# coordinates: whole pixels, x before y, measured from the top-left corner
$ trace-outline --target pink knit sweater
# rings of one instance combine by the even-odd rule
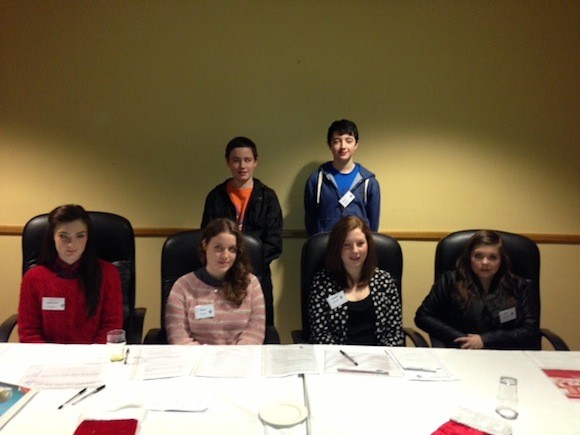
[[[168,341],[173,344],[211,344],[218,345],[241,344],[262,344],[265,336],[265,307],[263,293],[258,279],[252,274],[247,291],[247,295],[239,307],[232,303],[225,300],[216,288],[205,283],[192,272],[183,276],[176,281],[167,300],[165,319]],[[195,306],[213,305],[215,312],[215,317],[196,319]]]

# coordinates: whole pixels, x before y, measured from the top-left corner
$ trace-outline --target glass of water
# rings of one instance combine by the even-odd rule
[[[107,332],[107,346],[109,350],[110,361],[114,362],[123,361],[125,356],[124,352],[126,344],[126,334],[125,330],[121,329],[115,329]]]
[[[518,383],[516,378],[507,376],[501,376],[499,382],[497,397],[497,403],[496,412],[502,417],[506,419],[513,420],[518,417]]]

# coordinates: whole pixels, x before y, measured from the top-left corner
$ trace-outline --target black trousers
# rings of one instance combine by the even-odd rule
[[[265,301],[266,315],[266,325],[274,325],[274,313],[273,292],[273,288],[271,275],[271,271],[269,265],[265,269],[263,277],[259,277],[263,292]]]

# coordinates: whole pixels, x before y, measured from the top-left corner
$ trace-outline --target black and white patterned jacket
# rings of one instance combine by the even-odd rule
[[[327,301],[328,297],[343,290],[329,275],[327,270],[322,270],[315,275],[312,281],[309,298],[309,315],[311,330],[310,343],[321,344],[346,344],[347,336],[349,312],[347,303],[332,310]],[[370,282],[370,294],[376,315],[375,334],[377,345],[392,346],[404,346],[404,334],[402,326],[402,310],[398,290],[394,281],[388,272],[377,268]]]

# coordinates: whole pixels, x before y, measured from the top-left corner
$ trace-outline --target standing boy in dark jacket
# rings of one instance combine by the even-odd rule
[[[262,280],[262,285],[266,306],[266,325],[274,325],[273,293],[270,266],[271,261],[279,257],[282,251],[282,226],[283,222],[281,209],[276,195],[274,191],[252,176],[258,163],[258,155],[255,143],[246,137],[236,137],[227,144],[225,154],[226,162],[232,174],[232,178],[215,187],[206,198],[201,227],[204,228],[213,218],[227,218],[237,223],[240,230],[261,240],[263,247],[266,266]]]

